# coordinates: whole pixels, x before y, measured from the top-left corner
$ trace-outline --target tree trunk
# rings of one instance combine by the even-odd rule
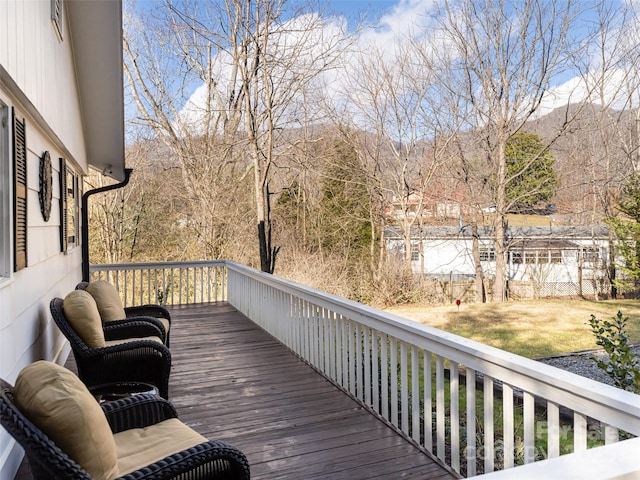
[[[472,251],[475,270],[475,299],[476,303],[486,303],[486,294],[484,286],[484,279],[482,265],[480,261],[479,246],[479,239],[478,226],[475,217],[472,226]]]
[[[258,200],[258,205],[264,207],[258,209],[258,238],[260,255],[261,271],[272,274],[275,268],[276,257],[279,251],[280,247],[272,247],[271,228],[270,208],[269,189],[267,184],[261,191],[263,198]]]

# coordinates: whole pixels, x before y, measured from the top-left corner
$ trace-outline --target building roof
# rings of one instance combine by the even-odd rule
[[[608,229],[604,226],[571,226],[519,227],[509,226],[506,231],[507,240],[515,241],[522,239],[537,239],[548,242],[552,239],[557,240],[588,239],[608,239]],[[412,228],[412,238],[449,240],[458,239],[472,239],[472,230],[470,226],[426,226]],[[388,240],[397,240],[403,238],[400,228],[388,225],[385,229],[385,235]],[[493,227],[479,226],[478,231],[480,239],[491,240],[495,238]]]
[[[124,112],[122,34],[122,0],[99,1],[67,0],[66,11],[70,32],[81,105],[87,157],[89,164],[104,174],[121,181],[125,179],[124,134]]]

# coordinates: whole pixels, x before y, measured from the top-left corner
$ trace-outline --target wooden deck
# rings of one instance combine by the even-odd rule
[[[375,417],[228,304],[221,304],[172,307],[173,325],[171,334],[172,370],[170,384],[170,399],[177,409],[181,419],[204,436],[233,444],[247,454],[251,467],[252,479],[352,479],[445,479],[457,478]],[[16,479],[29,480],[28,469],[23,465]],[[67,365],[74,369],[72,356]]]

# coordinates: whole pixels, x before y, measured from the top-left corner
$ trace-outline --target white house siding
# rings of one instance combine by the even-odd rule
[[[578,281],[578,262],[577,249],[581,247],[599,247],[601,261],[597,264],[585,262],[582,268],[582,280],[601,280],[604,274],[604,262],[608,257],[608,242],[601,231],[596,235],[589,235],[590,227],[556,227],[552,232],[547,229],[526,228],[513,230],[518,233],[519,242],[523,239],[566,242],[566,246],[560,248],[562,255],[562,263],[516,263],[508,262],[508,279],[516,282],[551,283],[574,283]],[[469,231],[462,232],[456,227],[423,227],[421,241],[417,230],[413,232],[412,245],[422,245],[422,258],[412,260],[412,269],[414,274],[423,274],[429,278],[454,279],[475,278],[475,272],[472,247],[473,243]],[[387,250],[398,253],[404,251],[404,242],[397,231],[387,228]],[[481,261],[483,272],[486,278],[495,277],[495,261]],[[481,249],[489,251],[494,243],[493,239],[485,233],[479,240]],[[511,253],[520,252],[517,241],[512,248]]]
[[[53,297],[66,295],[81,278],[81,249],[78,247],[66,254],[61,253],[60,236],[60,209],[59,158],[63,157],[78,166],[81,173],[87,169],[87,163],[76,81],[68,32],[64,33],[64,42],[59,41],[51,21],[51,0],[0,0],[0,100],[26,119],[27,157],[27,224],[28,238],[27,249],[28,263],[26,268],[0,279],[0,377],[12,383],[21,369],[35,360],[45,359],[63,363],[69,353],[68,345],[50,317],[49,302]],[[40,211],[38,195],[39,185],[39,160],[44,151],[50,151],[53,169],[53,200],[50,220],[45,222]],[[0,479],[12,479],[22,457],[22,451],[4,429],[0,429]],[[11,228],[11,222],[3,217],[0,229]]]
[[[469,276],[474,275],[474,267],[472,255],[472,241],[461,239],[455,242],[451,242],[444,240],[431,240],[423,242],[424,250],[425,276],[447,276],[451,275],[458,276]],[[420,273],[420,262],[413,262],[414,272]]]
[[[69,30],[66,21],[64,25],[63,41],[59,41],[51,19],[51,0],[0,0],[0,64],[29,100],[60,141],[60,145],[68,152],[65,156],[69,161],[76,162],[82,171],[86,172],[88,167],[85,149],[80,106],[78,97]],[[52,156],[52,161],[58,158]]]

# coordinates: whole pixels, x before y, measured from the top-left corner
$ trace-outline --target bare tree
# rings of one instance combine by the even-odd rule
[[[618,194],[629,175],[636,170],[640,152],[639,148],[638,115],[640,79],[640,52],[639,48],[637,6],[624,2],[619,4],[603,1],[596,3],[593,13],[593,22],[577,67],[586,95],[584,112],[581,116],[580,130],[582,134],[573,138],[574,143],[564,146],[574,161],[574,175],[564,175],[573,179],[572,183],[576,183],[586,195],[576,195],[584,197],[586,211],[583,216],[592,225],[600,224],[606,219],[617,215],[615,207]],[[615,278],[615,248],[610,248],[607,274],[611,287],[611,297],[616,297]],[[610,246],[615,244],[614,232],[610,230]]]
[[[369,176],[366,180],[379,205],[394,206],[392,214],[404,237],[405,265],[408,272],[412,270],[412,240],[415,227],[421,224],[425,195],[436,172],[443,162],[443,154],[446,137],[441,130],[438,137],[434,139],[434,107],[432,69],[427,57],[420,54],[420,46],[412,42],[411,33],[396,40],[394,50],[389,53],[387,46],[369,45],[356,57],[356,62],[348,72],[347,90],[344,94],[352,107],[346,111],[352,117],[353,129],[362,128],[367,134],[352,136],[357,150],[367,165]]]
[[[130,33],[125,41],[126,72],[144,122],[153,128],[175,154],[179,162],[185,187],[197,202],[201,225],[209,237],[215,237],[216,226],[206,219],[215,219],[223,199],[218,188],[230,184],[242,185],[245,174],[253,173],[253,192],[261,269],[273,273],[278,247],[273,245],[270,212],[270,181],[275,161],[285,149],[283,132],[297,124],[297,112],[303,102],[302,92],[335,62],[342,42],[345,37],[340,25],[331,25],[319,14],[303,9],[310,6],[291,3],[297,9],[290,9],[286,0],[167,1],[155,38],[150,37],[147,25],[134,36]],[[201,84],[199,95],[186,103],[185,95],[175,95],[196,82]],[[168,66],[177,68],[170,78],[180,78],[183,82],[172,86],[163,69]],[[226,190],[224,197],[233,203],[236,196]],[[141,44],[147,50],[134,49]]]
[[[242,230],[237,228],[250,206],[243,201],[248,184],[244,179],[248,169],[235,156],[237,129],[241,119],[240,105],[234,92],[233,72],[226,72],[231,78],[224,84],[219,84],[213,70],[221,67],[214,45],[194,32],[181,28],[179,21],[166,6],[155,15],[149,15],[143,23],[135,17],[127,17],[124,43],[125,69],[129,88],[139,114],[134,121],[143,125],[165,145],[172,158],[174,169],[166,171],[167,175],[178,174],[182,180],[182,227],[191,232],[192,241],[198,244],[195,255],[218,259],[227,252],[232,230],[241,236]],[[192,90],[198,84],[201,90],[200,103],[192,102],[185,108]]]
[[[455,111],[447,111],[443,115],[462,114],[458,122],[466,128],[483,132],[482,142],[477,146],[483,153],[495,184],[494,197],[495,211],[496,271],[493,300],[501,301],[506,298],[508,245],[506,235],[506,216],[509,202],[506,194],[507,184],[513,179],[508,175],[505,148],[510,137],[521,129],[536,112],[552,82],[564,67],[569,45],[568,32],[575,14],[573,2],[564,0],[536,1],[469,0],[461,2],[446,2],[443,13],[436,17],[437,25],[433,37],[441,46],[435,50],[440,66],[436,78],[440,80],[442,87],[458,95],[462,103]]]

